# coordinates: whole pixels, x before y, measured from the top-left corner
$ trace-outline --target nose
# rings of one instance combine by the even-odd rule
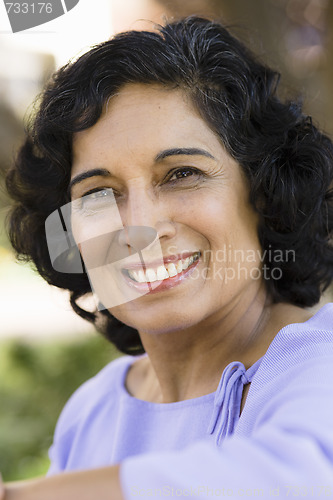
[[[120,231],[119,238],[119,243],[121,248],[128,247],[136,253],[143,250],[154,242],[158,236],[157,231],[153,227],[147,226],[126,226]]]
[[[170,208],[164,203],[145,189],[134,189],[129,191],[125,206],[124,205],[120,211],[124,228],[119,232],[119,243],[122,247],[125,245],[132,248],[136,251],[141,250],[148,246],[157,238],[160,240],[171,238],[175,235],[176,230],[174,222],[170,219]]]

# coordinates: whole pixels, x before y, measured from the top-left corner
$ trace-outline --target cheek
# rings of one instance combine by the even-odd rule
[[[235,210],[231,205],[230,201],[226,200],[222,201],[222,197],[204,196],[198,196],[195,201],[194,199],[190,206],[184,203],[183,206],[183,215],[186,216],[186,222],[199,232],[206,237],[210,245],[219,244],[223,238],[231,236],[237,223]]]
[[[209,250],[207,254],[206,262],[213,266],[216,271],[221,268],[230,269],[233,274],[236,268],[243,266],[249,269],[260,266],[260,255],[261,249],[258,236],[258,217],[252,208],[246,203],[240,202],[237,198],[217,196],[207,196],[197,200],[191,214],[192,228],[206,239]]]
[[[190,193],[182,194],[179,193],[175,196],[171,196],[168,200],[169,211],[173,214],[173,218],[178,221],[190,226],[199,226],[204,228],[213,227],[217,228],[228,221],[229,215],[232,211],[230,207],[230,202],[224,201],[222,195],[217,194],[213,194],[209,191],[198,190]]]

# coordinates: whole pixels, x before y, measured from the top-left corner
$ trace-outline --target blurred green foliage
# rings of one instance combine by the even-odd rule
[[[81,341],[53,342],[38,344],[19,341],[8,341],[0,343],[0,469],[6,481],[22,479],[45,474],[49,466],[47,451],[51,443],[55,425],[60,412],[68,398],[80,384],[95,374],[111,360],[120,355],[106,340],[97,335],[85,336]]]

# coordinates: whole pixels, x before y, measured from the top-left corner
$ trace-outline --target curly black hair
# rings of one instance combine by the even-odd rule
[[[92,127],[100,117],[106,102],[127,83],[158,84],[170,89],[180,88],[187,93],[205,121],[217,134],[228,152],[241,166],[249,181],[251,203],[260,215],[259,238],[263,249],[284,252],[293,249],[296,258],[279,263],[283,275],[277,280],[267,280],[267,287],[274,302],[286,302],[304,307],[314,305],[333,279],[333,251],[331,240],[333,229],[333,146],[331,140],[314,126],[310,117],[303,115],[300,102],[284,101],[277,94],[279,74],[258,61],[256,57],[222,25],[198,17],[192,17],[166,25],[155,31],[131,31],[119,34],[110,40],[96,46],[75,61],[69,63],[57,71],[41,96],[39,107],[29,126],[26,139],[7,178],[7,190],[16,202],[10,215],[8,227],[12,244],[19,257],[33,261],[39,273],[51,284],[70,291],[70,302],[76,313],[93,323],[120,351],[134,355],[144,352],[138,332],[117,320],[106,310],[99,313],[86,311],[78,305],[78,300],[91,292],[87,274],[68,274],[55,271],[50,261],[45,232],[45,220],[52,212],[70,201],[67,194],[71,170],[73,133]],[[265,266],[271,266],[270,258],[266,257]]]

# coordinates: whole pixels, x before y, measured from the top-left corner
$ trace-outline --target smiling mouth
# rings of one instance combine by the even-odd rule
[[[171,262],[167,263],[156,268],[151,267],[147,267],[145,270],[142,268],[136,270],[132,269],[124,269],[125,274],[133,281],[137,283],[152,283],[158,281],[160,282],[176,276],[187,270],[189,267],[199,260],[201,254],[199,251],[194,253],[189,257]]]

